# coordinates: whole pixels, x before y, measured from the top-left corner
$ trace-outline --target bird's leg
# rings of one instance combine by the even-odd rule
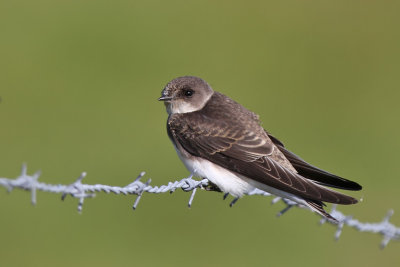
[[[222,192],[222,190],[215,184],[209,181],[208,185],[203,188],[207,191],[211,191]],[[239,197],[235,197],[230,203],[229,206],[232,207],[239,199]],[[229,193],[224,193],[223,200],[225,200],[229,195]]]
[[[230,204],[230,208],[231,207],[239,200],[239,197],[235,197]]]
[[[215,184],[209,181],[208,185],[203,188],[207,191],[211,191],[222,192],[220,188]]]

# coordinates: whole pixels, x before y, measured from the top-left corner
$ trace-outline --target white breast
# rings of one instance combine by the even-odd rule
[[[188,158],[181,154],[179,150],[175,147],[178,155],[188,170],[194,175],[202,178],[206,178],[219,187],[224,192],[236,197],[240,197],[249,192],[257,188],[277,196],[290,199],[302,205],[309,206],[303,199],[292,194],[266,185],[249,178],[243,176],[230,171],[222,167],[207,160],[197,157]]]
[[[188,158],[182,155],[179,150],[175,148],[178,155],[188,170],[196,176],[207,179],[219,187],[223,192],[228,193],[236,197],[240,197],[244,194],[254,189],[254,187],[250,183],[250,179],[238,175],[234,173],[207,160],[197,157]]]

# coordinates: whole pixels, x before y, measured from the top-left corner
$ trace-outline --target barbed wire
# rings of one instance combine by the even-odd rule
[[[136,209],[143,193],[160,193],[173,192],[179,188],[186,192],[192,192],[187,205],[191,208],[197,189],[201,189],[212,190],[207,179],[199,180],[193,180],[192,175],[178,181],[170,182],[166,185],[156,186],[150,186],[151,178],[144,182],[140,180],[145,174],[145,172],[140,173],[136,179],[131,183],[123,187],[98,184],[92,185],[82,183],[83,178],[87,175],[84,171],[72,184],[66,185],[58,184],[58,185],[43,183],[38,181],[41,173],[37,172],[32,175],[28,175],[25,163],[22,167],[21,174],[14,179],[4,178],[0,178],[0,186],[4,187],[10,192],[15,188],[27,190],[31,192],[31,203],[36,205],[36,196],[37,190],[46,192],[62,194],[61,199],[64,200],[68,195],[79,199],[78,206],[78,212],[82,212],[83,205],[86,198],[93,198],[96,192],[101,192],[127,195],[130,194],[138,195],[131,208]],[[346,215],[336,209],[336,205],[333,205],[330,213],[338,222],[321,219],[320,224],[328,223],[337,227],[334,239],[338,240],[345,225],[353,228],[361,232],[369,232],[382,235],[383,239],[380,245],[382,249],[387,246],[391,240],[400,240],[400,228],[389,222],[390,219],[393,214],[393,210],[389,210],[384,219],[380,222],[375,223],[361,222],[355,219],[351,215]],[[293,207],[305,208],[311,210],[307,207],[299,204],[288,199],[277,197],[273,197],[272,204],[282,202],[287,206],[276,215],[281,216]],[[258,189],[254,189],[246,195],[251,195],[272,196],[271,194]],[[236,203],[239,198],[234,198],[230,203],[231,208]],[[224,194],[224,200],[229,195]]]

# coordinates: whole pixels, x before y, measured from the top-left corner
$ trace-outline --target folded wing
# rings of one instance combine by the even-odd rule
[[[319,184],[337,188],[341,189],[352,190],[361,190],[362,186],[357,183],[338,176],[325,171],[318,168],[308,163],[293,153],[288,150],[284,147],[283,143],[273,136],[269,134],[268,135],[273,142],[290,162],[300,175],[304,177],[312,180]]]
[[[275,145],[264,131],[257,121],[249,124],[248,120],[236,120],[233,117],[231,122],[225,118],[221,121],[198,112],[178,114],[171,115],[168,122],[168,129],[169,135],[189,153],[195,156],[201,157],[230,170],[272,187],[318,203],[322,201],[341,204],[353,204],[358,201],[351,197],[331,190],[317,184],[286,168],[281,165],[271,157],[274,149],[277,149]],[[240,123],[243,121],[247,123]]]

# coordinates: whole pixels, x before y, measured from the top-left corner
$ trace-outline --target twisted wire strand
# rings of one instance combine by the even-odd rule
[[[192,205],[197,189],[206,189],[209,184],[208,179],[198,180],[193,180],[192,175],[178,181],[170,182],[166,185],[156,186],[150,186],[151,178],[144,182],[140,180],[145,174],[145,172],[140,173],[136,179],[131,183],[123,187],[98,184],[92,185],[82,183],[83,178],[87,175],[84,171],[72,184],[66,185],[58,184],[58,185],[43,183],[38,181],[41,173],[37,172],[32,175],[27,175],[27,167],[24,163],[22,167],[21,173],[16,179],[0,178],[0,186],[4,187],[10,192],[15,188],[27,190],[31,192],[31,200],[32,204],[36,205],[36,190],[53,193],[61,194],[62,201],[69,195],[79,199],[78,206],[78,212],[82,212],[83,205],[85,198],[93,198],[96,192],[101,192],[127,195],[130,194],[138,195],[133,205],[133,209],[136,209],[143,193],[153,193],[157,194],[161,193],[172,192],[179,188],[186,192],[192,192],[188,202],[189,208]],[[335,235],[336,240],[340,238],[344,225],[351,227],[361,232],[368,232],[382,235],[383,239],[380,245],[382,249],[387,246],[391,240],[400,240],[400,228],[389,222],[390,219],[394,212],[390,209],[382,221],[377,223],[361,222],[351,216],[344,214],[336,209],[336,205],[333,205],[330,214],[337,219],[337,223],[325,219],[321,219],[320,224],[329,223],[337,227]],[[271,203],[274,204],[282,201],[287,206],[282,210],[276,216],[280,216],[289,210],[294,207],[309,209],[309,208],[285,198],[275,197]],[[250,195],[273,196],[269,193],[258,189],[254,189],[246,195]],[[234,198],[230,205],[233,206],[239,198]],[[224,199],[229,195],[224,194]]]

